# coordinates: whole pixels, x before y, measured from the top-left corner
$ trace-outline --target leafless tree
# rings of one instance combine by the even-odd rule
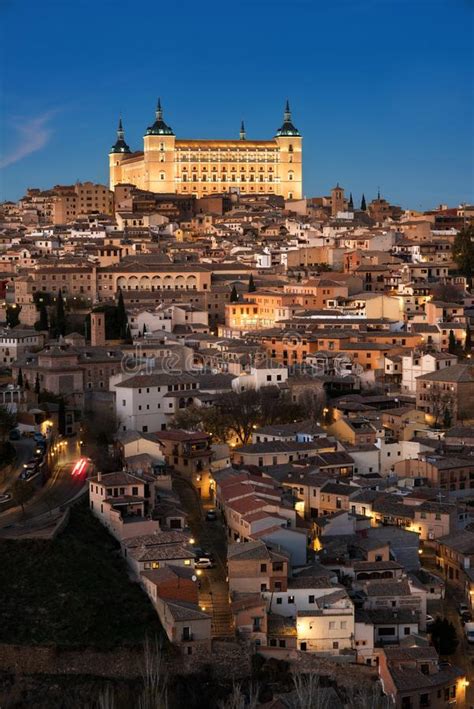
[[[258,705],[258,688],[255,684],[251,686],[248,695],[244,694],[240,684],[236,684],[234,683],[232,691],[230,695],[218,705],[220,709],[255,709]]]
[[[295,688],[294,709],[329,709],[331,701],[329,692],[320,686],[320,678],[315,672],[301,673],[294,672],[292,676],[293,682]]]
[[[144,645],[143,668],[142,667],[144,688],[137,704],[138,709],[168,709],[167,677],[167,672],[161,646],[157,639],[152,642],[147,638]]]

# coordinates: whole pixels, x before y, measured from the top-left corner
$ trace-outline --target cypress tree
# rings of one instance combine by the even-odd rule
[[[127,314],[124,302],[122,290],[119,287],[118,291],[117,304],[117,312],[116,310],[118,328],[120,333],[120,337],[125,338],[128,324]]]
[[[468,321],[466,324],[466,328],[465,341],[464,348],[466,353],[470,353],[472,348],[472,343],[471,332],[470,327]]]
[[[39,310],[39,314],[38,329],[41,331],[47,331],[49,328],[49,323],[48,314],[45,303],[41,302]]]
[[[448,352],[451,354],[455,354],[457,346],[456,345],[456,341],[454,333],[452,329],[449,331]]]
[[[40,384],[39,375],[37,372],[35,380],[35,385],[34,390],[37,395],[41,394],[40,393]]]
[[[56,304],[55,324],[56,334],[57,337],[65,335],[66,325],[66,320],[64,308],[64,303],[61,288],[58,293]]]
[[[238,300],[238,294],[235,285],[233,285],[230,297],[230,302],[237,302]]]
[[[20,367],[18,374],[17,380],[17,384],[19,387],[23,387],[24,383],[22,371],[22,370]]]
[[[350,197],[349,199],[348,206],[351,211],[354,209],[353,198],[352,193],[350,193]]]
[[[253,274],[251,273],[249,278],[248,289],[248,293],[251,293],[256,291],[256,288],[253,277]]]
[[[360,208],[362,211],[366,211],[367,209],[366,201],[364,193],[362,196]]]
[[[6,311],[6,320],[7,324],[10,328],[14,328],[18,325],[20,321],[19,316],[20,316],[21,306],[15,305],[7,306]]]
[[[130,328],[128,324],[127,325],[125,333],[125,344],[133,344],[133,337],[132,339]]]

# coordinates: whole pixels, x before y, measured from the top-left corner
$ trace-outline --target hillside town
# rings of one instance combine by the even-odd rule
[[[396,709],[473,705],[469,682],[474,666],[474,398],[473,330],[474,207],[466,204],[415,211],[391,204],[387,196],[354,196],[338,184],[320,197],[294,199],[273,192],[253,193],[237,189],[205,195],[146,191],[132,184],[115,184],[115,190],[89,182],[29,190],[19,201],[0,204],[1,366],[2,447],[8,467],[0,479],[0,535],[3,540],[57,537],[76,505],[84,504],[114,540],[127,574],[151,605],[166,638],[184,664],[224,663],[226,650],[312,668],[325,675],[379,686],[380,696]],[[261,706],[276,708],[292,706],[283,694],[275,694]],[[331,707],[350,706],[338,689],[329,686]],[[124,142],[121,125],[114,151]]]

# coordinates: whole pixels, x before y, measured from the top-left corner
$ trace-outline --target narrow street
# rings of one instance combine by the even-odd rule
[[[225,531],[219,519],[213,522],[206,521],[204,517],[206,510],[212,507],[211,503],[203,505],[191,483],[181,476],[175,475],[173,482],[173,487],[180,499],[188,518],[188,523],[197,546],[211,553],[215,559],[216,565],[214,569],[202,570],[199,578],[201,586],[199,597],[200,606],[212,615],[212,633],[214,638],[225,638],[234,637],[234,632],[229,602],[226,565],[226,545]]]
[[[447,584],[445,590],[445,598],[439,601],[428,601],[427,611],[435,618],[438,616],[446,618],[454,624],[459,642],[455,653],[444,658],[452,664],[462,669],[466,673],[466,678],[470,683],[466,689],[466,705],[467,709],[474,708],[474,645],[467,643],[464,627],[461,621],[458,609],[460,602],[465,601],[461,589],[452,584]],[[442,572],[436,566],[436,559],[431,550],[426,550],[423,555],[423,567],[439,576]]]

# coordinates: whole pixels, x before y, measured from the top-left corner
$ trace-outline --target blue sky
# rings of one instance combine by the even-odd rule
[[[114,140],[118,115],[122,115],[129,145],[141,150],[144,130],[152,121],[157,95],[161,96],[166,119],[180,138],[237,137],[241,118],[245,119],[248,138],[270,138],[281,122],[285,98],[290,98],[294,122],[304,136],[304,191],[307,196],[325,194],[338,181],[359,200],[362,192],[372,199],[378,188],[391,202],[417,209],[474,200],[473,28],[474,0],[278,0],[216,2],[88,0],[0,0],[2,82],[0,100],[0,163],[3,167],[0,185],[0,199],[17,199],[28,186],[48,187],[80,180],[107,181],[107,153]]]

